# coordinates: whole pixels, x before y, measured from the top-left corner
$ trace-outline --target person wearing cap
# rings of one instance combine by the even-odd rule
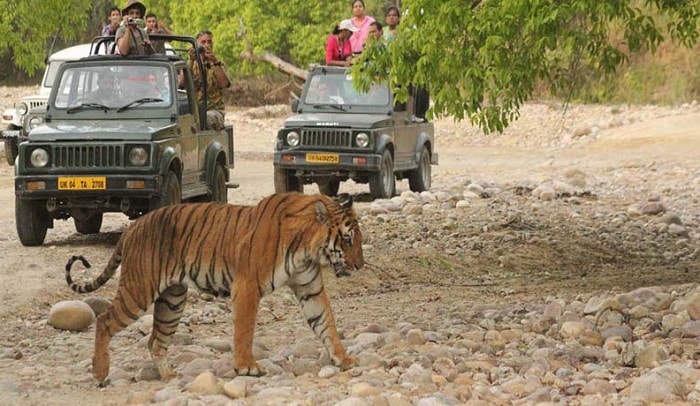
[[[326,65],[335,66],[343,66],[347,67],[351,65],[353,53],[349,40],[354,33],[357,32],[357,29],[350,20],[343,20],[335,28],[332,33],[328,38],[326,42],[326,50],[325,61]]]
[[[155,53],[151,44],[146,30],[138,26],[135,20],[141,20],[145,14],[146,10],[145,4],[137,0],[129,0],[122,12],[122,24],[117,30],[115,36],[118,52],[122,55],[147,55]]]

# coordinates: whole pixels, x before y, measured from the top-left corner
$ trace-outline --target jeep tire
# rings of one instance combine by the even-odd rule
[[[388,149],[385,149],[382,155],[379,172],[371,174],[369,181],[370,193],[373,198],[386,199],[393,197],[396,192],[396,178],[394,172],[394,168],[393,159],[391,153]]]
[[[430,154],[427,148],[423,146],[420,155],[417,169],[413,170],[408,173],[409,186],[411,191],[416,192],[421,192],[429,190],[431,186],[431,159]]]
[[[289,171],[282,169],[274,168],[274,181],[275,193],[296,192],[303,193],[303,185],[298,178],[292,175]]]
[[[170,205],[178,204],[182,202],[182,193],[180,184],[177,176],[173,171],[169,171],[164,178],[161,190],[160,195],[152,200],[150,206],[150,211]]]
[[[225,169],[222,164],[217,163],[214,168],[212,183],[210,187],[209,201],[214,202],[227,203],[227,193],[226,176]]]
[[[38,246],[42,244],[45,238],[48,229],[51,225],[52,220],[49,215],[46,209],[44,201],[23,199],[16,197],[15,203],[16,228],[21,243],[25,246]]]
[[[4,143],[5,157],[6,161],[10,166],[14,166],[16,158],[18,154],[18,140],[14,138],[3,139]],[[13,128],[8,128],[11,129]]]

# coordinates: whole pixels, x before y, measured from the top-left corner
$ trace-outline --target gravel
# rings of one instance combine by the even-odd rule
[[[487,135],[464,123],[437,121],[438,151],[448,159],[434,173],[431,192],[410,193],[403,181],[394,199],[372,201],[362,186],[347,187],[354,194],[365,240],[366,267],[349,278],[336,279],[328,269],[325,279],[346,349],[359,358],[358,366],[345,372],[334,367],[301,316],[292,294],[282,290],[262,300],[253,353],[268,374],[261,378],[237,377],[231,366],[231,314],[228,302],[191,290],[185,314],[169,352],[177,377],[161,383],[146,347],[153,317],[148,314],[112,339],[112,366],[109,386],[99,389],[90,373],[94,325],[83,332],[60,331],[47,323],[51,307],[63,301],[82,299],[60,285],[60,275],[46,283],[51,286],[27,306],[12,307],[3,313],[0,335],[0,404],[323,405],[589,405],[691,404],[700,403],[699,339],[700,335],[700,286],[696,274],[700,260],[700,168],[694,155],[700,142],[691,136],[656,136],[657,127],[673,121],[673,128],[698,122],[698,105],[691,103],[676,108],[616,106],[573,106],[564,116],[559,106],[532,103],[524,108],[522,119],[502,135]],[[286,113],[284,107],[231,112],[228,117],[243,138],[239,152],[251,160],[266,160],[270,141],[255,142],[245,136],[255,128],[274,129]],[[104,265],[118,233],[113,230],[105,239],[93,244],[92,263]],[[112,297],[117,278],[87,301],[96,304]],[[64,247],[57,246],[56,262],[63,262]],[[75,272],[77,279],[92,276],[94,271]]]

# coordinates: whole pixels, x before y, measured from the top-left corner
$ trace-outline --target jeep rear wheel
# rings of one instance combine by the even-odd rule
[[[298,178],[292,175],[289,171],[282,169],[274,168],[274,181],[275,193],[296,192],[303,193],[303,185]]]
[[[417,169],[409,172],[408,177],[410,190],[416,192],[421,192],[429,190],[431,186],[431,158],[428,149],[424,147],[421,151]]]
[[[86,235],[91,234],[96,234],[100,231],[103,220],[103,213],[96,213],[86,218],[80,219],[74,218],[74,222],[76,230],[78,233]]]
[[[225,169],[221,164],[217,164],[214,169],[213,180],[212,184],[210,186],[210,192],[209,201],[216,202],[227,203],[227,191]]]
[[[13,138],[5,139],[4,142],[5,156],[7,163],[11,166],[15,165],[15,160],[18,154],[18,140]]]
[[[164,178],[163,184],[161,188],[160,196],[152,200],[150,206],[150,211],[170,205],[178,204],[182,202],[181,186],[177,176],[173,171],[169,171],[167,175]]]
[[[393,197],[395,194],[396,179],[394,173],[393,159],[389,150],[385,150],[383,153],[379,172],[371,175],[369,180],[370,194],[375,198],[387,199]]]
[[[16,198],[15,203],[16,227],[18,236],[21,243],[25,246],[38,246],[42,244],[45,238],[47,231],[51,224],[51,219],[46,209],[44,201],[39,201]]]
[[[330,179],[326,181],[317,182],[318,187],[320,192],[321,193],[328,196],[335,196],[338,194],[340,183],[340,181],[336,179]]]

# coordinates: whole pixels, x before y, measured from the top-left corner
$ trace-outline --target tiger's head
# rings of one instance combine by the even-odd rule
[[[321,201],[316,203],[316,212],[318,220],[327,226],[329,232],[324,249],[324,254],[331,264],[337,277],[350,276],[349,270],[358,270],[364,266],[364,261],[362,247],[362,234],[352,205],[353,201],[350,195],[341,194],[328,206]]]

